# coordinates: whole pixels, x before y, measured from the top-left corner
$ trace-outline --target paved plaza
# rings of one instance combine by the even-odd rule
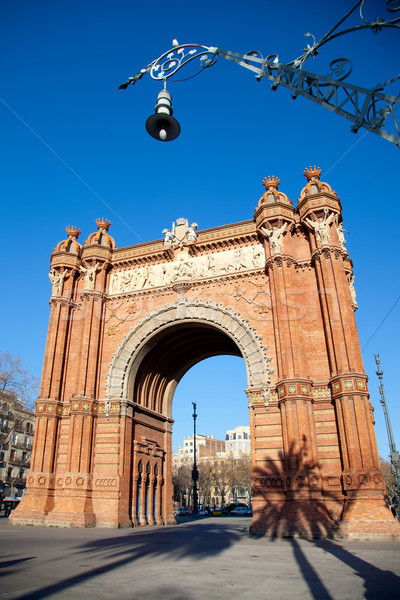
[[[185,519],[176,527],[143,528],[118,530],[45,528],[25,526],[14,527],[3,516],[0,520],[1,560],[0,598],[24,600],[53,599],[61,600],[104,599],[127,600],[207,600],[310,599],[322,600],[390,599],[400,598],[400,542],[366,541],[329,541],[255,538],[248,535],[250,519],[246,517],[211,517],[196,521]]]

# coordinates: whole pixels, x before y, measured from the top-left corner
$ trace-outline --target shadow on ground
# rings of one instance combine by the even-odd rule
[[[97,560],[101,565],[78,575],[65,578],[55,583],[29,593],[25,593],[16,600],[39,600],[94,579],[98,576],[107,573],[111,573],[116,569],[131,563],[138,559],[168,556],[169,560],[178,560],[190,557],[197,561],[218,555],[247,534],[247,528],[244,524],[234,523],[215,523],[209,521],[187,523],[173,527],[159,528],[133,529],[121,535],[116,532],[116,536],[92,540],[73,549],[72,554]],[[154,598],[160,598],[178,600],[190,600],[186,594],[184,599],[178,590],[163,586],[158,597],[154,589]]]
[[[41,600],[67,590],[79,595],[79,584],[90,582],[94,584],[98,576],[106,574],[112,575],[113,571],[126,565],[133,564],[137,559],[163,557],[178,561],[190,557],[198,563],[198,570],[201,571],[201,561],[206,558],[215,557],[244,538],[249,538],[247,531],[248,519],[240,520],[227,518],[225,522],[214,522],[210,520],[188,522],[175,527],[135,529],[123,533],[115,531],[115,536],[108,535],[71,548],[68,553],[74,565],[74,558],[80,561],[94,561],[98,566],[76,575],[66,576],[61,580],[31,592],[19,596],[16,600]],[[319,572],[310,560],[308,549],[313,547],[330,554],[333,560],[340,561],[353,570],[355,576],[363,581],[365,590],[363,597],[369,600],[384,598],[395,598],[400,586],[400,577],[389,571],[381,569],[355,555],[341,543],[328,540],[313,540],[301,541],[292,539],[288,540],[302,576],[308,587],[311,596],[316,600],[333,600],[335,596],[324,585],[324,572]],[[178,587],[154,581],[146,596],[146,600],[157,600],[161,598],[168,600],[190,600],[190,593],[183,593]],[[23,561],[30,561],[31,557],[3,562],[2,566],[8,571],[14,567],[16,577],[24,568]],[[265,538],[265,544],[270,546],[270,551],[274,553],[274,538]],[[263,572],[260,576],[268,579],[268,574]],[[60,560],[68,561],[68,557],[60,556]],[[261,540],[254,540],[258,545]],[[244,569],[243,576],[247,577]]]

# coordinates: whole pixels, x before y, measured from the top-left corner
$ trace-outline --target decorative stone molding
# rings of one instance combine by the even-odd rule
[[[244,390],[248,398],[248,404],[249,408],[253,408],[257,406],[263,406],[267,412],[269,408],[269,402],[271,397],[271,393],[269,387],[264,387],[257,389],[250,389]]]
[[[247,370],[249,388],[256,388],[262,386],[270,386],[270,375],[274,372],[270,367],[271,358],[267,354],[267,347],[262,344],[262,338],[242,315],[219,303],[215,303],[211,301],[191,300],[180,298],[173,304],[169,304],[149,314],[134,327],[130,331],[124,338],[113,357],[106,380],[106,397],[114,399],[127,399],[127,376],[139,350],[143,347],[146,342],[163,328],[182,322],[193,322],[211,324],[234,340],[245,361]]]
[[[337,261],[341,257],[343,257],[343,251],[336,246],[328,245],[324,245],[322,248],[320,247],[314,250],[311,257],[312,263],[321,262],[321,258],[328,260],[333,256]]]
[[[308,400],[313,401],[312,384],[309,380],[305,379],[297,378],[295,379],[286,379],[278,382],[277,385],[278,401],[281,402],[292,398],[300,398]]]
[[[367,380],[367,376],[363,374],[348,373],[338,375],[332,378],[331,383],[332,395],[335,399],[336,396],[360,394],[368,394]]]
[[[272,270],[276,267],[281,268],[286,264],[287,267],[293,266],[298,267],[298,263],[293,257],[288,255],[277,254],[267,259],[265,264],[266,270]]]

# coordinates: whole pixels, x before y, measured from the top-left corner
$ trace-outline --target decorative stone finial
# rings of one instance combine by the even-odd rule
[[[277,190],[280,183],[280,180],[274,176],[269,176],[265,178],[264,177],[263,184],[267,191],[270,191]]]
[[[314,166],[314,170],[311,166],[304,170],[303,174],[306,178],[308,182],[314,182],[320,179],[321,171],[322,170],[318,167]]]
[[[67,226],[66,229],[67,235],[70,236],[71,236],[76,239],[81,235],[81,230],[74,226]]]
[[[111,222],[107,219],[101,218],[103,219],[98,218],[96,221],[96,223],[98,230],[104,229],[106,232],[111,226]]]
[[[96,221],[98,231],[89,235],[84,245],[87,246],[94,244],[98,244],[107,247],[111,249],[115,248],[115,242],[108,233],[108,231],[111,226],[111,222],[107,219],[103,218],[98,218]]]

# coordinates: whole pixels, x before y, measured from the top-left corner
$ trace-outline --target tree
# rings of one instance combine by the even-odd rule
[[[8,352],[0,352],[0,400],[15,400],[20,399],[28,410],[34,411],[35,401],[37,397],[39,380],[23,367],[22,361],[20,357],[16,357]]]
[[[229,481],[226,462],[226,459],[222,458],[215,458],[210,464],[211,473],[213,484],[215,491],[221,498],[221,503],[225,505],[225,498],[227,493],[229,489]]]
[[[395,480],[393,474],[391,470],[391,463],[383,458],[380,458],[380,465],[383,477],[384,482],[386,487],[386,492],[390,502],[395,494]]]
[[[198,481],[199,497],[201,503],[208,506],[211,504],[211,500],[213,489],[213,477],[212,470],[210,464],[208,460],[203,460],[199,462],[198,467],[199,477]]]
[[[187,499],[186,505],[189,506],[193,489],[192,472],[192,463],[190,462],[188,457],[184,457],[184,458],[180,464],[175,464],[172,477],[173,479],[174,493],[174,497],[176,501],[181,502],[184,496],[186,495]]]
[[[8,352],[1,352],[0,357],[0,479],[10,485],[10,491],[15,485],[22,488],[25,478],[25,469],[29,467],[32,450],[33,420],[34,401],[38,391],[38,379],[23,367],[23,363],[19,357],[15,357]]]
[[[232,499],[237,502],[238,498],[249,497],[251,496],[251,476],[252,468],[250,455],[248,454],[236,458],[230,453],[222,462],[222,466],[225,471],[225,477],[230,493]]]
[[[251,496],[251,486],[252,466],[252,462],[251,457],[248,453],[238,458],[236,462],[236,469],[237,491],[239,496],[244,497],[246,496],[250,498]]]

